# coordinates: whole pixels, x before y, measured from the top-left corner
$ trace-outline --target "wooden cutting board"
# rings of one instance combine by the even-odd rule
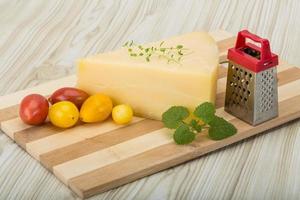
[[[196,141],[189,145],[181,146],[177,145],[173,142],[171,132],[163,127],[162,122],[136,117],[129,126],[117,126],[110,120],[97,124],[82,124],[70,129],[61,129],[53,127],[50,123],[35,127],[23,124],[18,117],[18,102],[26,95],[30,93],[37,93],[48,95],[58,88],[66,86],[75,86],[76,76],[71,76],[57,80],[28,89],[0,97],[0,125],[2,130],[12,139],[82,198],[90,196],[111,189],[184,162],[233,143],[257,134],[300,117],[300,69],[281,61],[278,67],[279,95],[279,117],[255,127],[249,125],[224,112],[224,103],[226,76],[226,68],[220,65],[216,106],[217,106],[217,114],[228,120],[238,128],[238,134],[221,141],[213,141],[205,136],[198,137]],[[212,33],[218,44],[220,51],[220,60],[225,61],[227,49],[234,45],[235,39],[231,34],[223,31],[218,31]]]

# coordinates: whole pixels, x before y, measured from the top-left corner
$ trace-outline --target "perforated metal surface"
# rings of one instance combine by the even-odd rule
[[[276,68],[274,67],[258,73],[255,73],[233,62],[229,62],[228,68],[227,85],[226,89],[225,106],[225,110],[230,113],[243,120],[253,125],[256,125],[272,118],[276,117],[278,114],[278,105],[277,82],[277,75]]]
[[[265,112],[269,110],[274,107],[274,103],[273,99],[274,95],[274,89],[273,85],[274,79],[274,70],[273,69],[264,71],[261,74],[257,75],[262,77],[257,77],[261,79],[260,83],[261,83],[259,87],[260,91],[260,96],[261,96],[259,105],[259,112]]]

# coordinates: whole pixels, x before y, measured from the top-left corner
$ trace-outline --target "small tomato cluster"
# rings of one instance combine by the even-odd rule
[[[84,91],[77,88],[65,87],[55,91],[49,98],[48,100],[43,96],[39,94],[31,94],[23,98],[20,105],[19,115],[23,122],[30,125],[39,125],[43,124],[48,116],[51,123],[56,126],[62,128],[68,128],[74,126],[79,120],[86,123],[91,123],[105,121],[111,114],[115,123],[120,124],[127,124],[133,119],[133,109],[128,105],[118,105],[114,107],[111,98],[106,95],[102,94],[89,95]],[[49,103],[53,105],[49,107]]]

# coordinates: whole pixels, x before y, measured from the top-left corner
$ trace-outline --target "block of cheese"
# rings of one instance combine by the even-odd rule
[[[91,94],[102,93],[109,95],[113,100],[115,104],[128,104],[132,106],[136,115],[147,118],[160,120],[163,112],[174,105],[182,105],[192,109],[196,106],[206,101],[214,102],[216,95],[218,60],[218,49],[216,43],[208,33],[204,32],[195,32],[173,37],[162,41],[165,47],[174,47],[181,45],[188,49],[189,53],[183,56],[179,64],[174,62],[168,63],[166,59],[156,56],[151,57],[151,61],[147,62],[144,57],[134,57],[129,55],[127,48],[123,47],[118,50],[87,57],[79,60],[77,72],[78,78],[77,86],[82,89]],[[142,45],[148,47],[161,45],[161,41],[151,43]]]

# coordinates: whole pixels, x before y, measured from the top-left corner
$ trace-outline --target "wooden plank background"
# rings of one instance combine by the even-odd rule
[[[299,0],[269,0],[265,1],[255,0],[246,1],[230,0],[219,1],[195,0],[182,0],[113,1],[109,0],[99,1],[28,1],[0,0],[0,94],[2,95],[74,73],[73,63],[76,58],[95,53],[113,49],[131,38],[141,43],[195,30],[210,30],[223,29],[235,33],[239,30],[246,27],[263,36],[270,38],[273,50],[290,63],[300,65],[300,17],[299,12],[300,4]],[[300,136],[299,121],[295,121],[289,124],[268,132],[273,134],[264,134],[174,168],[162,172],[94,197],[94,199],[189,199],[193,198],[224,199],[260,199],[264,198],[293,199],[300,199],[300,179],[299,170]],[[74,194],[15,144],[1,133],[0,138],[0,199],[29,199],[33,198],[42,199],[75,199]]]

